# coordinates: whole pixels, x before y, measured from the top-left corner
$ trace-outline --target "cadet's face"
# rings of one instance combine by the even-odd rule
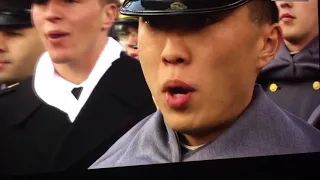
[[[14,29],[4,28],[0,28],[0,82],[12,82],[19,81],[25,78],[30,75],[32,75],[34,71],[34,67],[41,54],[44,50],[42,43],[35,28]]]
[[[89,54],[97,48],[97,42],[105,41],[106,36],[102,29],[106,24],[106,15],[104,10],[107,6],[102,6],[98,0],[35,0],[32,9],[32,15],[34,23],[39,32],[44,43],[53,61],[57,63],[73,60],[78,60],[90,56]]]
[[[267,25],[261,27],[252,23],[249,17],[249,11],[247,7],[242,7],[230,14],[220,21],[211,25],[194,29],[189,28],[199,22],[200,18],[192,16],[186,17],[162,17],[147,18],[149,17],[140,18],[138,39],[139,43],[139,56],[142,68],[147,82],[158,106],[163,114],[165,120],[170,127],[179,132],[193,134],[198,132],[204,133],[208,131],[212,128],[222,124],[238,116],[250,101],[257,73],[267,62],[271,60],[280,44],[274,43],[270,46],[265,42],[270,42],[265,35],[270,32]],[[264,52],[270,52],[273,47],[273,52],[261,59],[263,50],[270,48]],[[277,32],[276,38],[281,37]]]
[[[129,27],[127,31],[128,31],[127,34],[127,38],[125,43],[126,49],[128,55],[137,59],[138,59],[138,49],[135,48],[136,45],[137,47],[138,41],[137,36],[138,30],[135,28]]]
[[[318,0],[307,0],[309,1],[293,2],[277,1],[276,3],[278,7],[279,11],[280,18],[280,25],[283,30],[283,34],[285,39],[289,41],[294,43],[298,43],[303,40],[307,38],[308,39],[315,37],[318,33]]]

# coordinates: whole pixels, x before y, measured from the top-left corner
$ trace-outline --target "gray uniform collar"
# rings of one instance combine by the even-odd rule
[[[294,55],[294,57],[291,56],[289,51],[283,42],[274,60],[270,62],[270,64],[263,69],[260,75],[269,79],[278,80],[291,80],[289,79],[295,80],[304,79],[306,78],[311,79],[319,77],[320,70],[319,49],[319,38],[317,35],[309,44],[300,51]]]
[[[311,152],[320,150],[319,140],[320,132],[302,120],[295,117],[291,119],[294,115],[290,115],[290,117],[270,100],[263,91],[260,85],[255,85],[254,96],[250,104],[235,123],[231,127],[212,142],[194,151],[187,152],[186,154],[181,154],[181,147],[175,132],[164,123],[163,117],[160,111],[155,112],[154,114],[146,118],[139,123],[121,138],[98,160],[89,168],[113,167],[151,164],[168,163],[217,159],[224,158],[231,158],[256,156]]]

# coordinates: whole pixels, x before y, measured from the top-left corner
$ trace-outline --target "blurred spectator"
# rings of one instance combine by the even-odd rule
[[[132,57],[138,59],[138,18],[136,17],[131,16],[119,15],[119,17],[115,24],[116,30],[118,33],[120,43],[123,45],[127,54]]]
[[[20,3],[16,3],[13,1],[4,0],[0,0],[0,89],[3,89],[7,87],[12,87],[33,74],[35,65],[41,54],[44,52],[44,48],[37,31],[32,25],[30,15],[30,4],[27,0]]]
[[[268,95],[275,103],[284,109],[307,121],[312,113],[320,103],[320,71],[318,25],[318,0],[311,0],[307,1],[294,2],[290,1],[276,1],[279,10],[280,20],[280,24],[283,30],[284,42],[281,47],[275,58],[268,66],[263,69],[258,78],[257,82],[261,84]]]

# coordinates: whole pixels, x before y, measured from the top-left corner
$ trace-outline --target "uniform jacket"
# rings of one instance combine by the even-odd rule
[[[319,129],[320,129],[320,104],[313,112],[310,117],[308,121],[308,123],[309,123]]]
[[[100,158],[90,167],[90,169],[114,167],[152,164],[182,162],[242,157],[271,155],[314,152],[320,152],[320,131],[299,118],[289,113],[283,111],[268,98],[259,85],[257,85],[254,91],[254,97],[249,105],[236,122],[223,133],[218,138],[194,151],[190,151],[184,154],[181,153],[181,148],[175,133],[164,122],[162,114],[158,111],[144,119],[121,138]]]
[[[20,83],[20,85],[1,91],[0,96],[0,142],[1,146],[0,151],[0,174],[25,174],[67,170],[85,170],[109,148],[113,143],[138,122],[145,117],[156,111],[151,94],[144,78],[139,62],[127,56],[122,53],[120,58],[114,61],[112,65],[106,72],[100,80],[86,103],[73,123],[69,121],[67,114],[41,101],[35,94],[33,88],[33,78],[31,77]]]
[[[257,83],[261,84],[268,96],[278,105],[286,110],[307,121],[313,112],[320,103],[320,72],[319,49],[319,39],[318,36],[310,42],[306,47],[292,57],[284,43],[281,47],[274,60],[266,67],[262,71],[258,77]]]

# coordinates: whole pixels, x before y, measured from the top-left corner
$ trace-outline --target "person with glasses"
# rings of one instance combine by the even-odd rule
[[[115,26],[118,33],[119,41],[125,48],[126,53],[130,56],[136,59],[139,59],[138,54],[138,41],[137,37],[138,31],[138,18],[135,17],[122,15],[120,14],[118,19],[115,23],[116,26]]]

